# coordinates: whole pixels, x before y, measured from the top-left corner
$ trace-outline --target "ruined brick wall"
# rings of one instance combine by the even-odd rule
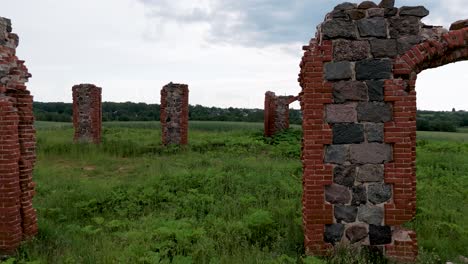
[[[102,89],[92,84],[80,84],[72,87],[73,97],[73,122],[75,130],[74,137],[74,142],[85,142],[99,144],[101,141],[102,117],[102,102],[101,95]]]
[[[416,149],[416,97],[415,86],[416,76],[421,70],[468,58],[467,43],[468,37],[464,22],[457,22],[458,30],[447,31],[439,27],[426,26],[421,23],[421,18],[428,15],[429,11],[422,6],[395,8],[393,0],[384,0],[378,5],[367,0],[359,5],[347,3],[336,6],[319,27],[316,36],[304,50],[299,79],[302,90],[301,106],[303,114],[303,217],[305,233],[305,246],[308,254],[325,255],[332,245],[341,242],[357,243],[374,246],[384,251],[386,255],[399,261],[413,261],[417,253],[416,233],[401,226],[415,216],[416,202],[416,176],[415,171]]]
[[[289,104],[297,100],[297,97],[291,96],[276,96],[274,92],[269,91],[265,93],[264,116],[264,135],[268,137],[273,135],[277,132],[285,130],[289,128]]]
[[[12,254],[20,244],[22,240],[34,236],[37,232],[36,212],[32,205],[32,199],[35,193],[34,189],[35,185],[32,180],[32,173],[36,157],[35,150],[35,135],[33,111],[32,104],[33,100],[25,84],[31,76],[23,62],[16,57],[16,49],[19,39],[17,35],[13,34],[10,19],[0,18],[0,143],[1,147],[0,152],[0,256]]]
[[[163,87],[161,92],[160,118],[162,130],[162,141],[164,145],[172,144],[183,145],[188,144],[188,112],[189,108],[188,97],[189,90],[188,89],[188,85],[184,84],[176,84],[171,82]]]

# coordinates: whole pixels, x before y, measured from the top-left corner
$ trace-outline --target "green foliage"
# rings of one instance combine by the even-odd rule
[[[102,102],[102,117],[104,121],[158,121],[160,118],[160,104],[135,103],[129,102],[120,103],[110,102]],[[189,119],[199,121],[222,121],[245,122],[263,122],[264,114],[264,109],[227,108],[211,107],[206,107],[199,105],[189,105]],[[33,107],[36,120],[43,121],[68,122],[72,122],[72,103],[57,103],[53,102],[49,103],[38,102],[34,102]],[[290,109],[290,124],[301,124],[302,120],[302,116],[300,110]]]
[[[358,246],[352,246],[345,244],[340,244],[335,246],[330,258],[326,260],[326,263],[331,264],[385,264],[390,262],[383,257],[381,252],[377,249],[367,248],[362,248]]]
[[[468,112],[462,111],[441,112],[433,111],[417,111],[417,131],[435,131],[456,132],[458,128],[468,126]]]
[[[103,143],[98,146],[72,143],[73,130],[68,124],[39,122],[35,125],[38,129],[38,159],[34,176],[37,183],[37,193],[34,204],[38,211],[39,235],[31,241],[24,244],[14,257],[13,263],[279,263],[382,263],[378,256],[342,248],[329,257],[323,259],[304,256],[302,222],[302,172],[299,158],[301,130],[291,129],[272,138],[262,137],[262,123],[203,122],[190,122],[190,144],[185,147],[164,147],[160,145],[161,132],[158,122],[116,122],[104,123]],[[460,255],[466,256],[468,213],[467,145],[462,141],[448,142],[452,133],[442,134],[447,138],[432,139],[433,132],[418,142],[418,210],[416,219],[409,225],[418,231],[418,242],[421,247],[420,263],[440,263],[447,260],[455,260]]]
[[[262,138],[265,143],[275,146],[275,150],[280,153],[286,157],[293,158],[300,158],[300,154],[301,146],[300,146],[302,135],[302,130],[291,128],[284,131],[277,133],[271,137],[263,137],[263,134],[259,134],[255,135],[259,138]]]

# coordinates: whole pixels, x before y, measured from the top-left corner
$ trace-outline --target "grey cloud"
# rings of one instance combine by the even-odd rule
[[[234,43],[251,46],[264,46],[276,44],[307,43],[314,35],[318,24],[322,21],[327,12],[331,11],[334,6],[345,0],[236,0],[211,0],[209,8],[196,7],[184,10],[177,8],[174,0],[138,0],[148,8],[147,17],[158,18],[158,23],[171,22],[184,24],[201,23],[209,25],[208,40],[219,43]],[[396,3],[400,5],[415,5],[419,4],[433,6],[435,0],[418,1],[414,0],[403,0]]]
[[[218,0],[212,1],[209,10],[197,7],[186,10],[180,10],[174,5],[172,0],[140,0],[148,9],[147,16],[158,19],[160,24],[169,21],[179,23],[203,23],[209,25],[208,37],[210,41],[228,43],[233,42],[244,45],[263,46],[273,44],[285,44],[298,42],[305,43],[315,34],[315,26],[322,21],[327,11],[343,0],[294,0],[290,1],[278,0]]]

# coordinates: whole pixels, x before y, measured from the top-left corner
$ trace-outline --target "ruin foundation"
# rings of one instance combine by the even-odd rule
[[[299,81],[302,88],[301,105],[303,116],[303,219],[307,254],[326,255],[332,246],[338,243],[361,244],[379,249],[389,257],[401,262],[411,262],[415,260],[418,248],[415,232],[401,226],[415,217],[416,208],[416,94],[415,90],[416,76],[420,71],[453,62],[468,59],[468,23],[461,21],[455,23],[450,32],[442,28],[423,25],[421,19],[430,13],[423,6],[395,8],[393,0],[384,0],[378,5],[367,0],[359,5],[347,3],[336,6],[319,27],[316,36],[304,50]]]
[[[31,76],[23,62],[16,57],[16,49],[19,39],[17,35],[12,33],[11,20],[0,17],[0,143],[1,147],[0,152],[0,256],[12,254],[19,246],[22,240],[32,237],[37,233],[36,211],[32,206],[32,199],[35,193],[35,185],[31,178],[36,157],[35,151],[36,145],[33,110],[33,99],[25,84]]]
[[[179,145],[184,145],[188,143],[188,122],[189,114],[188,93],[189,95],[188,85],[184,84],[176,84],[171,82],[163,87],[161,91],[160,119],[162,130],[162,141],[164,145],[174,144]]]
[[[92,143],[99,144],[101,141],[102,117],[102,108],[101,95],[102,89],[92,84],[82,84],[73,86],[72,90],[73,94],[73,122],[75,130],[74,137],[74,142],[87,143]]]

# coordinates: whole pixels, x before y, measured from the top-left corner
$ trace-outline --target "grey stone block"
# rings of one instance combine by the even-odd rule
[[[371,101],[384,101],[384,80],[369,80],[365,82],[367,86],[368,90],[368,94],[370,102]]]
[[[370,41],[372,55],[376,58],[385,58],[389,57],[392,58],[397,56],[398,54],[397,41],[396,39],[374,39]]]
[[[392,120],[393,116],[393,112],[390,104],[388,104],[381,102],[365,102],[359,103],[357,107],[357,111],[358,121],[377,122],[387,122]]]
[[[338,222],[345,221],[343,222],[350,223],[355,222],[357,215],[358,208],[355,206],[337,205],[335,206],[334,207],[334,214],[335,218]]]
[[[365,131],[367,142],[372,143],[370,142],[375,142],[382,143],[384,140],[384,124],[382,123],[369,123],[365,125]]]
[[[334,174],[333,179],[334,182],[340,185],[351,187],[355,184],[354,183],[356,175],[356,167],[351,165],[352,166],[347,165],[349,166],[335,166],[333,174]]]
[[[347,159],[348,155],[348,151],[349,147],[346,145],[330,145],[326,147],[326,148],[324,160],[327,164],[328,163],[343,164]]]
[[[347,11],[341,10],[335,10],[331,12],[331,17],[334,19],[338,19],[349,20],[349,14],[348,16]],[[350,11],[352,11],[351,9]]]
[[[0,17],[0,25],[3,26],[2,29],[2,31],[7,31],[5,32],[11,33],[12,31],[12,29],[11,20],[7,18]]]
[[[375,37],[386,38],[387,36],[387,23],[385,19],[381,17],[374,17],[372,18],[362,19],[358,21],[357,22],[359,33],[361,37]]]
[[[349,190],[347,187],[340,185],[336,184],[332,184],[325,187],[325,200],[332,204],[345,204],[349,203],[351,199],[351,195]]]
[[[357,4],[348,2],[344,2],[344,3],[338,5],[334,7],[334,10],[348,10],[352,9],[357,8]]]
[[[340,62],[330,62],[325,64],[325,79],[330,80],[342,80],[351,79],[353,75],[352,66],[352,64],[348,61],[342,61]]]
[[[388,59],[367,59],[356,62],[356,79],[359,80],[387,79],[390,79],[392,76],[392,72],[393,68],[392,61]]]
[[[367,194],[366,187],[363,185],[356,185],[358,186],[353,186],[351,190],[352,192],[352,199],[351,204],[356,206],[359,205],[366,204],[367,202]]]
[[[373,143],[364,143],[362,144],[356,144],[350,146],[349,154],[349,158],[352,164],[380,164],[386,162],[392,161],[392,146],[387,144]]]
[[[371,1],[365,1],[361,3],[358,6],[359,9],[365,9],[374,8],[378,7],[378,5]]]
[[[0,64],[0,78],[2,78],[8,75],[10,71],[10,66],[6,64]]]
[[[354,20],[358,20],[362,19],[366,17],[366,13],[365,10],[359,9],[354,9],[346,11],[345,12],[349,17],[350,18]]]
[[[384,214],[384,209],[380,207],[369,205],[363,205],[358,208],[358,220],[369,224],[376,225],[381,225],[383,220]]]
[[[413,47],[413,46],[418,44],[422,42],[422,38],[419,36],[404,36],[397,39],[398,50],[398,54],[400,54],[400,55],[405,53]]]
[[[367,229],[365,226],[361,225],[354,225],[346,229],[345,234],[351,243],[355,243],[363,240],[367,237],[368,233]]]
[[[384,13],[384,17],[389,17],[396,16],[398,12],[398,8],[392,7],[394,8],[385,8]]]
[[[343,236],[345,226],[342,224],[331,224],[329,225],[325,225],[324,241],[328,243],[330,243],[334,244],[341,241],[341,240]]]
[[[382,0],[379,5],[379,7],[386,8],[393,8],[395,5],[395,0]]]
[[[357,174],[356,181],[361,182],[383,182],[384,180],[384,165],[378,164],[377,165],[371,164],[365,164],[367,165],[360,166],[357,170]]]
[[[334,102],[341,103],[347,101],[368,101],[368,91],[367,87],[365,83],[360,81],[341,81],[333,83],[333,90]]]
[[[333,144],[348,144],[359,143],[364,142],[364,129],[362,124],[335,124],[332,129],[333,135]]]
[[[389,29],[390,37],[393,38],[398,38],[404,36],[414,36],[419,34],[420,28],[420,18],[412,16],[409,16],[405,17],[392,17],[388,19],[389,23]]]
[[[339,39],[341,40],[333,40],[333,55],[335,61],[356,61],[368,58],[370,54],[370,46],[368,41],[359,41],[345,40]]]
[[[354,104],[331,104],[326,106],[326,121],[329,123],[350,123],[355,122],[357,121],[357,117],[356,104],[352,103]]]
[[[421,18],[426,16],[429,15],[429,10],[427,9],[423,6],[404,6],[400,8],[399,16],[412,16],[421,17]]]
[[[392,196],[392,188],[390,184],[378,183],[374,183],[376,184],[370,184],[368,187],[368,199],[371,203],[376,204],[385,203],[383,202],[389,201]]]
[[[392,241],[392,232],[390,226],[385,226],[375,225],[371,224],[370,226],[369,224],[369,236],[370,244],[373,245],[381,245],[390,244]]]
[[[342,38],[351,39],[356,39],[358,34],[357,35],[357,30],[356,26],[352,20],[342,19],[335,19],[324,22],[322,25],[322,28],[323,38],[326,39]]]
[[[385,13],[385,9],[383,8],[371,8],[367,10],[368,16],[368,17],[372,18],[373,17],[384,17]]]

